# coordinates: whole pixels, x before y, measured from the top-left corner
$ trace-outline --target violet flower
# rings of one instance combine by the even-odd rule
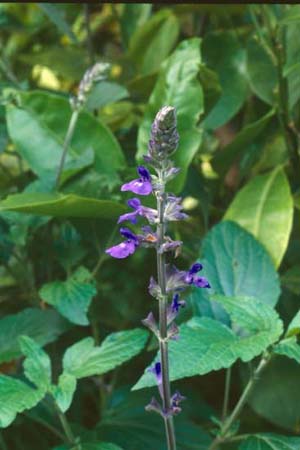
[[[140,242],[139,241],[138,236],[133,233],[130,229],[126,228],[121,228],[120,231],[121,235],[125,237],[126,239],[127,240],[106,250],[106,253],[117,259],[122,259],[134,253]]]
[[[143,195],[149,195],[152,191],[151,176],[149,171],[143,166],[138,166],[137,171],[140,176],[140,178],[127,183],[123,184],[121,188],[121,191],[130,191],[136,194]]]
[[[135,210],[134,211],[130,213],[126,213],[120,216],[118,220],[118,224],[125,221],[129,221],[134,224],[138,223],[137,222],[137,217],[140,216],[146,218],[152,225],[157,219],[157,211],[154,209],[147,207],[143,206],[138,198],[132,198],[127,201],[128,206]]]

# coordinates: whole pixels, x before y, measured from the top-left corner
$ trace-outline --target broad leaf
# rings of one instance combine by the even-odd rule
[[[56,281],[45,284],[41,289],[39,293],[42,299],[47,303],[53,306],[65,317],[72,322],[79,325],[88,325],[89,321],[87,315],[88,310],[91,302],[96,293],[96,289],[93,283],[89,282],[90,274],[84,267],[80,267],[65,281]]]
[[[205,128],[211,129],[215,129],[227,122],[240,110],[246,98],[248,90],[248,85],[245,70],[245,51],[241,46],[234,32],[218,32],[208,33],[205,37],[203,43],[203,58],[208,67],[217,72],[222,90],[221,97],[205,119],[203,124]]]
[[[38,4],[41,9],[57,27],[62,33],[67,35],[71,40],[73,43],[77,43],[77,40],[70,26],[66,21],[64,12],[60,5],[51,4],[43,3],[38,3]]]
[[[252,144],[255,139],[262,133],[269,122],[274,115],[274,111],[272,110],[256,121],[246,126],[237,134],[232,142],[223,148],[217,153],[212,162],[214,169],[221,173],[225,176],[228,170],[235,160],[243,155],[245,150],[249,144]]]
[[[298,425],[300,420],[300,413],[299,409],[300,397],[299,383],[300,375],[300,364],[292,359],[280,356],[276,356],[268,365],[260,376],[260,380],[255,386],[251,394],[248,402],[256,413],[282,429],[286,429],[293,432],[298,429]],[[249,378],[249,370],[245,375],[245,383]]]
[[[293,319],[289,325],[287,331],[286,336],[288,337],[296,335],[300,333],[300,311],[298,311],[298,312]]]
[[[276,267],[279,266],[287,247],[292,225],[293,215],[293,200],[291,194],[288,180],[283,170],[279,167],[269,173],[255,177],[242,188],[237,194],[228,209],[224,218],[236,222],[255,236],[265,247],[271,256]]]
[[[264,433],[266,434],[257,434],[249,437],[239,446],[239,450],[255,450],[253,449],[262,450],[298,450],[300,446],[300,437],[284,436],[269,433],[271,434]]]
[[[183,188],[188,167],[200,146],[202,138],[202,134],[197,125],[199,118],[203,112],[203,92],[200,84],[198,80],[198,74],[201,61],[200,50],[200,39],[194,38],[182,42],[162,66],[160,74],[146,108],[144,119],[139,129],[138,136],[138,149],[137,158],[140,160],[147,151],[150,132],[152,122],[156,114],[161,107],[167,105],[171,105],[175,107],[177,112],[178,132],[180,137],[179,146],[177,150],[174,154],[175,165],[181,169],[180,173],[170,185],[170,190],[178,192]]]
[[[51,393],[62,412],[66,412],[69,408],[72,402],[73,396],[75,392],[77,383],[76,378],[72,375],[68,373],[62,373],[59,378],[56,386],[51,386]]]
[[[144,408],[149,402],[151,398],[149,392],[134,392],[126,395],[123,391],[118,390],[114,394],[111,403],[105,412],[100,423],[97,426],[97,432],[100,440],[115,442],[126,450],[166,450],[164,425],[159,415],[147,413]],[[185,418],[181,413],[176,419],[176,435],[178,448],[186,450],[208,450],[211,440],[207,433],[190,421]]]
[[[86,107],[87,109],[92,110],[96,109],[101,108],[107,104],[119,101],[130,96],[126,88],[116,83],[104,81],[95,84],[92,89],[87,98]]]
[[[282,275],[281,280],[282,284],[295,294],[298,295],[300,294],[300,266],[299,264],[294,266],[289,269]]]
[[[143,26],[144,27],[148,20],[151,13],[152,5],[143,3],[128,3],[123,5],[123,12],[120,23],[121,25],[121,29],[123,41],[128,45],[130,41],[131,37],[135,33],[137,29]]]
[[[278,277],[273,265],[271,259],[266,251],[252,235],[239,226],[232,222],[224,221],[212,228],[203,241],[202,250],[203,275],[208,279],[211,286],[210,292],[235,297],[254,297],[271,306],[276,304],[280,293],[280,289]],[[209,301],[210,298],[209,291],[195,288],[190,296],[190,301],[192,302],[197,314],[209,316],[226,322],[226,315],[224,318],[223,309],[219,305],[214,302]]]
[[[165,9],[167,10],[162,10],[153,15],[145,24],[136,30],[130,40],[129,51],[129,56],[133,63],[141,74],[144,75],[154,72],[159,69],[160,65],[168,55],[175,45],[179,32],[179,26],[177,17],[173,14],[171,10]]]
[[[51,362],[49,357],[39,345],[32,339],[27,336],[21,336],[19,340],[22,353],[26,356],[23,366],[24,366],[24,372],[27,378],[37,386],[39,390],[45,393],[47,392],[51,384]]]
[[[272,105],[275,103],[275,90],[278,84],[277,71],[275,64],[271,56],[256,37],[248,40],[247,51],[247,73],[249,78],[249,82],[252,90],[261,100]]]
[[[100,200],[88,197],[83,197],[73,194],[45,193],[23,193],[9,196],[0,203],[0,211],[14,211],[57,217],[88,217],[108,219],[114,219],[125,211],[125,207],[117,202],[108,200]]]
[[[289,107],[291,111],[300,99],[300,67],[299,63],[300,57],[300,43],[298,37],[299,27],[299,23],[292,21],[285,26],[285,51],[286,57],[284,71],[286,73],[288,84],[288,97]],[[295,5],[290,8],[289,13],[289,18],[293,17],[300,16],[300,9],[299,5]]]
[[[174,380],[195,375],[203,375],[212,371],[230,367],[238,359],[247,362],[259,355],[268,347],[278,339],[283,330],[283,325],[276,312],[269,306],[255,299],[215,296],[215,300],[222,304],[229,315],[234,326],[239,331],[235,332],[218,321],[205,317],[196,317],[180,327],[180,340],[170,342],[170,379]],[[155,385],[156,381],[154,376],[146,369],[145,373],[133,389],[138,389]]]
[[[37,175],[42,176],[48,175],[50,171],[56,171],[62,154],[62,144],[66,134],[71,115],[71,110],[68,100],[60,96],[36,91],[18,94],[21,106],[7,105],[7,118],[9,134],[17,149]],[[92,149],[95,157],[94,169],[108,178],[116,176],[116,170],[121,168],[125,162],[123,154],[117,140],[106,126],[89,113],[82,111],[79,116],[69,151],[69,159],[72,155],[79,156],[85,153],[87,149]]]
[[[12,315],[8,315],[0,320],[0,363],[9,361],[20,357],[22,353],[20,349],[18,338],[22,335],[27,335],[36,341],[39,345],[43,346],[54,341],[69,328],[68,324],[56,311],[51,309],[43,310],[35,308],[28,308],[16,314]]]
[[[8,376],[0,375],[0,426],[1,428],[9,426],[15,418],[17,414],[33,407],[43,398],[45,392],[33,388],[21,381]]]
[[[295,360],[300,364],[300,346],[297,342],[297,340],[296,336],[292,336],[279,342],[274,348],[275,353],[282,355]]]
[[[140,329],[133,330],[123,331],[112,334],[107,337],[99,347],[95,347],[93,339],[88,337],[78,342],[67,349],[63,359],[63,365],[64,371],[78,378],[89,377],[87,376],[97,375],[108,372],[124,362],[130,359],[142,350],[149,334],[144,330]]]

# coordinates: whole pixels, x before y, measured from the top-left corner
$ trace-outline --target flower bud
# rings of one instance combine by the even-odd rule
[[[158,112],[156,116],[152,125],[151,134],[148,149],[151,160],[160,162],[166,160],[177,148],[179,140],[179,136],[177,130],[176,111],[174,107],[169,106],[165,106]]]

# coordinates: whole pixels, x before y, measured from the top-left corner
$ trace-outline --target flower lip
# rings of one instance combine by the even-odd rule
[[[151,181],[151,177],[150,173],[146,167],[142,166],[138,166],[137,170],[139,174],[143,181]]]
[[[127,201],[128,206],[134,209],[138,209],[141,205],[141,201],[137,198],[132,198]]]
[[[195,274],[202,270],[203,269],[203,265],[200,263],[194,263],[191,267],[189,271],[190,274]]]
[[[123,227],[121,228],[120,229],[120,234],[126,238],[135,242],[139,241],[137,237],[129,228]]]
[[[130,182],[126,183],[121,186],[121,191],[130,191],[140,195],[149,195],[152,191],[151,176],[149,171],[143,166],[138,166],[137,171],[140,177],[141,178],[133,180]]]

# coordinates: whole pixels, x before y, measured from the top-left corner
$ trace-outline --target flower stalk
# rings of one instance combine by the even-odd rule
[[[157,281],[151,276],[149,287],[149,293],[159,302],[159,321],[157,325],[153,312],[149,313],[142,323],[155,335],[159,342],[159,356],[153,367],[146,369],[155,376],[162,404],[154,397],[146,407],[147,411],[158,413],[164,420],[168,450],[176,450],[176,441],[173,417],[181,412],[180,404],[185,398],[178,391],[172,394],[170,386],[168,346],[170,340],[177,340],[179,336],[179,329],[175,322],[180,309],[185,306],[185,301],[181,299],[179,293],[191,285],[202,289],[211,287],[206,279],[197,275],[202,268],[202,264],[198,262],[193,264],[188,271],[179,270],[174,266],[166,263],[166,254],[173,252],[178,256],[182,242],[174,240],[166,234],[168,222],[183,220],[188,216],[182,212],[181,199],[166,192],[166,184],[180,171],[173,164],[169,157],[177,148],[179,137],[177,131],[176,115],[175,108],[166,105],[158,112],[152,125],[148,149],[148,154],[144,156],[144,160],[155,170],[156,175],[152,175],[146,167],[140,165],[137,170],[139,177],[122,185],[121,191],[130,191],[137,195],[145,196],[153,193],[156,198],[156,209],[143,206],[138,198],[129,199],[127,204],[135,211],[123,214],[119,218],[118,223],[129,222],[135,225],[139,218],[146,219],[150,225],[156,225],[156,231],[152,230],[151,226],[143,226],[138,234],[125,227],[120,228],[120,232],[125,240],[118,244],[106,250],[107,254],[118,259],[123,259],[133,254],[141,246],[154,248],[156,252],[157,266]]]

